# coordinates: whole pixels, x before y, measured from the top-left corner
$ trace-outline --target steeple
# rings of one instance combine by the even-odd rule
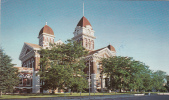
[[[43,26],[39,33],[39,37],[38,35],[39,41],[39,45],[43,47],[44,48],[49,47],[50,42],[51,43],[54,43],[54,37],[55,39],[54,33],[52,29],[53,28],[51,28],[47,25],[47,21],[46,24],[44,27]]]
[[[76,27],[74,32],[73,33],[74,35],[73,40],[80,42],[81,41],[84,48],[85,46],[86,50],[93,51],[94,49],[94,42],[95,36],[94,35],[94,31],[90,23],[87,19],[87,18],[83,16],[78,23]]]
[[[83,17],[84,15],[84,1],[83,3]]]

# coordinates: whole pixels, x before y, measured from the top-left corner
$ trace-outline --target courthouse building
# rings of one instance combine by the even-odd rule
[[[38,93],[42,92],[40,78],[41,77],[37,74],[40,68],[40,55],[37,51],[41,49],[39,48],[44,48],[49,47],[49,43],[53,43],[60,44],[64,43],[60,40],[56,41],[54,41],[54,37],[55,38],[53,30],[46,24],[40,31],[38,35],[39,43],[39,44],[26,43],[26,41],[24,44],[20,54],[19,59],[21,60],[22,66],[23,67],[18,67],[20,73],[19,77],[20,79],[20,83],[19,85],[15,87],[17,92],[30,93]],[[94,92],[100,89],[101,89],[101,84],[103,88],[106,88],[105,82],[106,83],[104,75],[102,80],[101,82],[100,72],[99,70],[101,66],[100,67],[99,63],[102,57],[103,58],[112,57],[116,55],[116,51],[114,47],[111,45],[105,45],[105,47],[95,50],[95,40],[96,38],[94,34],[95,31],[93,29],[89,21],[83,16],[78,23],[73,33],[74,35],[72,39],[75,41],[81,41],[84,48],[89,51],[89,53],[86,57],[87,62],[87,66],[90,66],[91,86],[91,91]],[[89,68],[85,68],[85,73],[89,75]],[[62,92],[60,91],[55,91],[58,92]],[[48,92],[50,91],[46,91],[44,92]]]

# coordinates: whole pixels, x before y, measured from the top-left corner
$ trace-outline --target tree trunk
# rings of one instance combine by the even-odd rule
[[[52,90],[52,94],[55,94],[54,91],[55,90]]]
[[[1,91],[1,97],[2,95],[2,89]]]
[[[70,95],[72,95],[72,91],[71,90]]]

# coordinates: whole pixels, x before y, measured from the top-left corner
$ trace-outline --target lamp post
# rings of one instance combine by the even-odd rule
[[[88,62],[89,68],[89,100],[90,98],[90,79],[91,81],[90,76],[90,65],[91,67],[90,62],[91,62],[89,58],[89,64]]]
[[[90,98],[90,59],[89,61],[89,100]]]
[[[102,73],[100,73],[101,83],[101,92],[103,92],[103,88],[102,79]]]
[[[90,58],[89,57],[89,64],[88,62],[89,68],[89,100],[90,98],[90,90],[91,86],[90,88],[91,83],[90,85],[91,81],[91,77],[90,79],[91,74],[90,76],[90,71],[91,63],[90,65],[91,62],[95,62],[95,60],[94,60]],[[95,92],[95,88],[94,86],[94,90]],[[91,60],[91,61],[90,62],[90,60]]]
[[[103,79],[102,72],[102,68],[101,70],[100,65],[99,63],[100,73],[101,85],[101,91],[103,94],[103,88],[102,77]]]

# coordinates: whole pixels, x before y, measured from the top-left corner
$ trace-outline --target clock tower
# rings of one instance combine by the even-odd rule
[[[96,37],[94,35],[94,31],[90,23],[87,19],[87,18],[83,16],[78,23],[76,27],[74,33],[73,31],[74,37],[72,39],[78,42],[82,42],[83,47],[87,50],[92,51],[94,50],[94,40]]]

